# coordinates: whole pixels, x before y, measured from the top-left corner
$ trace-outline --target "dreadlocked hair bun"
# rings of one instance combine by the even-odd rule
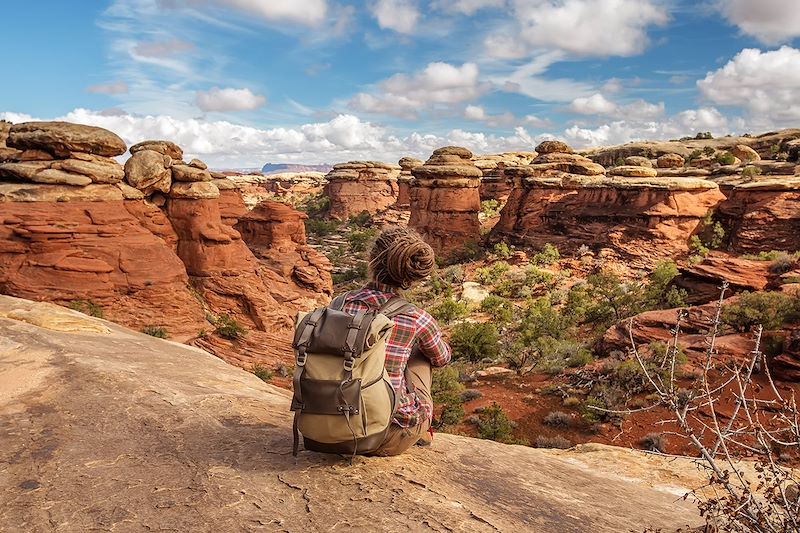
[[[413,230],[402,227],[393,227],[385,230],[378,236],[371,250],[370,255],[369,267],[372,279],[378,282],[397,287],[407,289],[415,282],[425,278],[431,273],[435,266],[435,257],[433,249]]]

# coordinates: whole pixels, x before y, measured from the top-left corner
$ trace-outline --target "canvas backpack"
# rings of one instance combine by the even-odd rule
[[[319,452],[356,455],[373,452],[381,445],[389,428],[399,400],[384,367],[387,340],[394,325],[392,318],[410,308],[410,304],[396,296],[378,308],[362,300],[370,309],[358,311],[355,316],[343,311],[347,293],[334,299],[329,306],[298,314],[293,344],[296,362],[293,380],[294,393],[291,409],[295,413],[293,428],[294,435],[293,454],[297,456],[301,434],[305,449]]]

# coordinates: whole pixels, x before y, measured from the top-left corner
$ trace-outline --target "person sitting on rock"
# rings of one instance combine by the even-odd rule
[[[443,367],[451,360],[451,348],[442,338],[442,333],[435,320],[428,312],[409,303],[405,310],[393,318],[395,325],[387,341],[385,367],[393,387],[398,396],[398,406],[384,442],[374,453],[381,456],[399,455],[416,443],[423,445],[430,443],[432,436],[431,423],[433,414],[432,387],[432,367]],[[434,251],[415,231],[405,228],[389,228],[379,235],[369,254],[369,282],[361,289],[346,294],[344,310],[351,314],[368,310],[368,304],[378,308],[397,295],[399,290],[408,288],[427,277],[435,266]]]

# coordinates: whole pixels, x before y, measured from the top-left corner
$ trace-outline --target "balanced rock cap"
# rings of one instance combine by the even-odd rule
[[[176,144],[170,141],[164,140],[146,140],[131,146],[129,150],[132,155],[139,151],[144,150],[152,150],[168,156],[175,161],[182,161],[183,157],[183,150]]]
[[[538,145],[535,150],[538,154],[559,153],[573,153],[573,149],[565,143],[560,141],[554,141],[544,141]]]
[[[121,155],[125,152],[126,146],[123,140],[111,131],[99,127],[63,122],[28,122],[15,124],[10,127],[6,144],[10,147],[20,149],[41,149],[60,157],[67,157],[73,152],[80,152],[109,157]]]

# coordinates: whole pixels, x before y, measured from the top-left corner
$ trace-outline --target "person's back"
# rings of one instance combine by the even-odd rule
[[[398,455],[426,436],[431,424],[433,409],[431,393],[432,366],[444,366],[450,361],[451,353],[450,348],[442,338],[441,331],[431,315],[418,307],[409,305],[402,313],[393,317],[395,325],[391,334],[387,340],[385,366],[393,387],[398,395],[398,406],[391,426],[383,443],[375,453],[379,455]],[[369,268],[370,282],[362,289],[348,293],[345,300],[344,311],[353,314],[373,308],[379,308],[396,295],[399,290],[408,288],[427,277],[435,266],[433,250],[414,231],[404,228],[391,228],[381,233],[371,250]]]

